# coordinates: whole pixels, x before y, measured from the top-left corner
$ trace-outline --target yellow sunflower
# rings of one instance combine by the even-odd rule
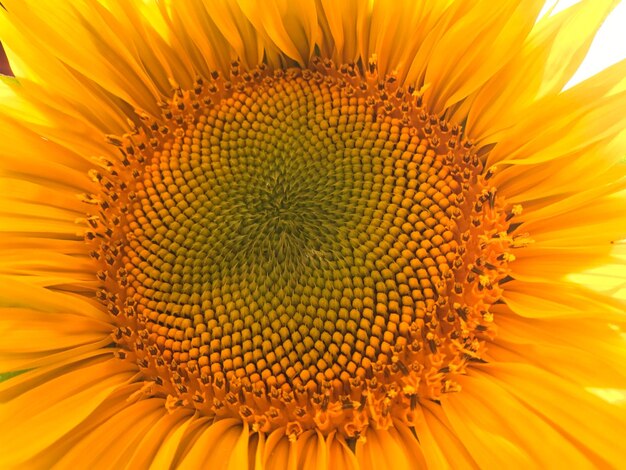
[[[600,398],[593,390],[626,389],[625,304],[610,291],[624,282],[623,240],[626,236],[626,61],[564,91],[564,87],[584,57],[595,32],[617,2],[613,0],[585,0],[562,12],[539,16],[544,0],[185,0],[175,1],[111,0],[2,0],[0,35],[15,75],[2,78],[0,109],[0,247],[0,371],[18,374],[0,384],[1,468],[217,468],[232,469],[607,468],[624,465],[625,405]],[[585,278],[598,280],[592,290],[571,277],[612,262],[613,269]]]

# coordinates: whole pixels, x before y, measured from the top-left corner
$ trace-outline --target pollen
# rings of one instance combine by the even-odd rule
[[[260,433],[283,427],[292,438],[309,428],[357,439],[368,425],[387,429],[395,419],[414,426],[418,403],[460,390],[454,379],[473,361],[482,361],[484,340],[495,333],[491,306],[499,300],[516,244],[506,233],[521,207],[507,205],[489,184],[490,176],[460,127],[428,112],[422,105],[419,91],[399,87],[394,75],[379,77],[374,61],[365,68],[315,61],[308,69],[242,71],[236,62],[229,76],[199,77],[190,91],[175,87],[171,100],[162,103],[162,116],[142,115],[143,121],[125,136],[108,138],[119,150],[119,161],[104,162],[91,174],[102,190],[83,199],[94,205],[85,237],[101,267],[99,296],[116,322],[115,340],[121,358],[138,363],[151,395],[165,397],[168,408],[190,407],[211,418],[238,417]]]

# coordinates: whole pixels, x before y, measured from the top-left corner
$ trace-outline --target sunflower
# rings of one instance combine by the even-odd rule
[[[1,196],[0,371],[16,375],[0,383],[1,468],[220,468],[229,469],[600,468],[623,466],[626,411],[622,402],[603,398],[593,391],[626,389],[625,306],[613,293],[624,281],[626,111],[626,62],[622,61],[574,87],[564,88],[586,54],[595,33],[617,1],[585,0],[559,13],[540,15],[544,0],[395,0],[144,1],[140,0],[2,1],[0,35],[15,75],[2,80],[0,159]]]

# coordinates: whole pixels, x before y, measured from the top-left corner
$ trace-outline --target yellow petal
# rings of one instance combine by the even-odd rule
[[[542,0],[525,3],[514,1],[497,2],[472,2],[471,7],[461,9],[454,17],[455,21],[446,26],[446,30],[443,36],[437,40],[430,55],[421,59],[425,67],[424,84],[431,85],[424,95],[431,111],[439,113],[465,98],[475,91],[494,75],[506,62],[512,52],[522,47],[524,39],[531,29],[543,4]],[[451,9],[465,2],[455,2]]]
[[[158,424],[159,419],[167,413],[163,399],[152,398],[136,402],[119,411],[106,421],[102,423],[86,435],[80,437],[64,455],[55,463],[60,468],[83,468],[100,469],[123,468],[137,449],[145,435]]]
[[[488,139],[493,142],[498,141],[503,130],[512,125],[521,117],[529,102],[542,96],[559,93],[580,65],[598,28],[617,2],[613,0],[584,0],[568,9],[553,16],[546,15],[538,22],[520,50],[512,52],[512,56],[508,64],[488,81],[477,94],[470,108],[467,125],[468,134],[477,140]]]
[[[248,444],[249,432],[247,424],[235,419],[227,418],[215,422],[210,425],[200,434],[180,463],[180,469],[213,468],[222,467],[228,470],[235,470],[241,468],[248,468]]]
[[[132,456],[123,463],[127,469],[146,468],[150,468],[151,464],[155,468],[164,468],[160,460],[156,461],[158,454],[162,455],[162,447],[168,443],[173,436],[173,434],[189,420],[193,412],[191,410],[179,409],[171,413],[165,412],[153,426],[147,430],[141,440],[134,445],[135,449]]]
[[[298,436],[296,443],[296,450],[298,461],[298,468],[310,470],[317,469],[326,469],[328,464],[327,448],[325,439],[319,431],[309,430]]]
[[[352,450],[348,446],[344,437],[336,432],[331,432],[326,439],[327,449],[327,458],[332,467],[333,468],[349,470],[357,470],[359,464]]]
[[[594,468],[592,462],[560,432],[560,424],[543,419],[541,412],[526,407],[506,390],[481,374],[459,378],[462,392],[442,396],[442,408],[458,435],[481,467],[497,467],[504,463],[514,468],[549,468],[562,465],[569,468]]]
[[[348,63],[355,62],[360,58],[368,61],[370,53],[367,46],[369,35],[369,21],[370,7],[369,3],[362,0],[348,0],[340,2],[329,0],[321,0],[321,5],[324,13],[323,18],[326,22],[332,41],[332,47],[329,43],[326,47],[331,50],[333,59],[340,63]]]
[[[609,404],[578,386],[569,383],[538,368],[523,364],[493,364],[483,368],[485,372],[493,376],[499,385],[507,389],[521,402],[536,414],[547,417],[549,421],[562,435],[575,444],[578,450],[594,463],[594,468],[605,466],[619,467],[623,463],[622,438],[626,416],[626,408]]]
[[[369,427],[363,438],[358,440],[355,453],[361,470],[406,470],[426,468],[426,464],[417,438],[413,436],[407,426],[397,422],[387,430],[377,430]]]
[[[0,276],[0,299],[3,305],[10,305],[16,307],[24,307],[47,312],[62,312],[71,313],[100,320],[107,323],[110,319],[99,303],[81,296],[56,292],[21,281],[11,276]]]
[[[239,0],[238,4],[246,16],[257,29],[264,32],[285,55],[302,65],[307,62],[313,51],[317,37],[317,16],[315,2],[306,0],[288,5],[285,1],[275,0],[270,0],[262,4],[249,0]]]
[[[164,440],[153,457],[150,468],[158,469],[165,468],[176,468],[179,464],[184,455],[185,451],[192,446],[197,438],[206,427],[210,426],[211,420],[204,418],[198,419],[190,418],[183,421],[172,429],[170,434],[164,438]]]
[[[12,452],[3,452],[0,456],[1,466],[12,466],[17,465],[46,448],[83,421],[117,388],[131,378],[134,373],[133,367],[124,361],[95,359],[83,364],[74,366],[68,371],[58,371],[55,378],[23,393],[17,397],[0,405],[0,418],[4,424],[2,428],[2,443]]]
[[[447,469],[467,468],[478,469],[479,467],[452,428],[440,405],[430,401],[421,404],[416,411],[422,415],[418,421],[415,430],[420,442],[426,460],[428,464],[428,468]]]
[[[3,339],[0,345],[0,353],[36,353],[47,352],[99,341],[111,334],[111,324],[77,315],[58,313],[52,314],[39,312],[28,309],[4,308],[0,320],[0,334]]]
[[[265,470],[295,470],[297,467],[297,451],[295,442],[289,440],[285,433],[285,429],[277,429],[268,435],[262,449],[262,468]]]
[[[561,317],[566,318],[573,317],[571,322],[575,322],[574,318],[587,315],[591,312],[603,312],[603,318],[608,322],[619,317],[623,312],[621,303],[608,297],[569,283],[554,281],[530,282],[512,281],[506,284],[506,288],[503,293],[503,297],[508,307],[519,316],[530,318],[556,318]]]

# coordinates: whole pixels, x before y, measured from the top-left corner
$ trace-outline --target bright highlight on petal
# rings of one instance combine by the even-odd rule
[[[79,468],[374,469],[530,467],[617,468],[626,458],[620,441],[626,416],[622,392],[626,387],[624,312],[626,213],[626,93],[624,60],[573,86],[570,81],[587,54],[595,33],[619,1],[584,0],[568,8],[552,10],[541,1],[345,1],[62,1],[54,3],[2,0],[0,38],[9,59],[1,65],[0,195],[0,372],[0,410],[3,468]]]

